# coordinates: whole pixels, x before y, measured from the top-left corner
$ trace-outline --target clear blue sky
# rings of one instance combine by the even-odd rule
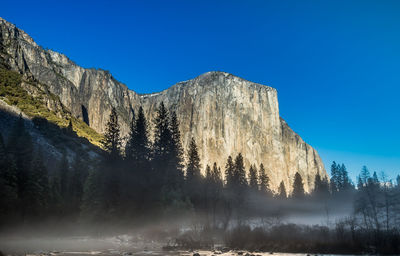
[[[400,171],[400,1],[327,1],[234,1],[92,1],[16,1],[2,0],[0,15],[29,33],[41,46],[64,53],[81,66],[107,69],[119,80],[136,92],[145,93],[163,90],[177,82],[189,79],[208,71],[215,70],[225,71],[252,81],[272,86],[278,90],[281,115],[298,134],[318,150],[328,169],[332,161],[345,162],[353,179],[364,164],[374,171],[386,171],[393,179]]]

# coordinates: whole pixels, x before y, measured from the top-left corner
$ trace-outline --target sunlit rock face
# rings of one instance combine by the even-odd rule
[[[327,176],[322,162],[317,152],[297,135],[280,116],[276,89],[270,87],[254,83],[224,72],[209,72],[191,80],[179,83],[159,93],[140,95],[130,90],[123,84],[114,79],[109,72],[98,69],[85,69],[77,65],[62,54],[41,48],[24,32],[4,20],[0,19],[0,56],[11,68],[34,78],[47,85],[49,90],[60,97],[61,102],[77,117],[82,119],[98,132],[103,133],[112,106],[116,107],[120,120],[122,134],[127,135],[130,121],[135,111],[142,105],[150,125],[152,124],[157,106],[162,102],[171,110],[175,110],[179,119],[183,145],[186,149],[192,136],[196,139],[203,166],[216,162],[223,170],[228,155],[234,157],[240,152],[244,155],[246,166],[263,163],[270,177],[272,189],[276,191],[281,181],[284,181],[286,187],[290,188],[296,171],[300,173],[303,178],[306,192],[312,190],[315,174],[320,173],[323,177]]]

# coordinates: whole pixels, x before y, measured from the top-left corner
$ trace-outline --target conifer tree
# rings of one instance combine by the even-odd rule
[[[346,168],[344,164],[342,164],[339,169],[341,184],[340,190],[346,192],[344,191],[348,191],[354,188],[354,187],[348,175],[347,169]]]
[[[251,165],[249,169],[249,186],[252,191],[258,191],[258,179],[257,168],[255,166]]]
[[[210,175],[211,185],[212,183],[210,190],[210,202],[212,214],[212,220],[213,228],[216,228],[217,224],[216,219],[218,204],[221,200],[222,199],[223,183],[220,169],[215,162],[214,162]]]
[[[260,191],[262,193],[269,194],[270,192],[269,178],[262,163],[261,162],[259,169],[259,173]]]
[[[214,183],[215,184],[220,188],[222,189],[223,184],[221,172],[220,168],[217,166],[216,162],[214,162],[213,167],[211,172],[211,176]]]
[[[157,110],[156,117],[154,121],[154,132],[153,155],[152,166],[155,173],[153,179],[152,179],[154,194],[159,196],[160,201],[167,194],[173,193],[173,185],[170,178],[171,178],[170,167],[169,162],[171,158],[171,153],[172,137],[170,129],[170,122],[168,112],[165,107],[163,102],[161,102],[159,107]]]
[[[125,153],[128,160],[132,160],[138,168],[144,168],[148,162],[150,158],[150,151],[148,135],[147,121],[144,115],[143,108],[140,106],[136,120],[132,120],[131,126],[129,134],[128,141],[126,145]]]
[[[320,174],[318,172],[315,177],[313,195],[317,197],[318,198],[326,198],[328,195],[329,197],[329,184],[327,179],[325,178],[322,179]]]
[[[243,157],[241,153],[239,153],[235,159],[234,168],[234,183],[237,187],[241,188],[245,188],[247,185],[246,174],[244,164]]]
[[[115,215],[121,202],[121,146],[120,127],[118,121],[118,116],[115,108],[113,107],[108,121],[106,125],[106,130],[103,141],[102,140],[103,147],[106,153],[105,157],[102,161],[99,171],[99,175],[101,195],[102,208],[105,214]]]
[[[186,181],[189,183],[198,183],[201,177],[200,168],[200,158],[199,158],[197,146],[195,141],[193,137],[189,145],[189,149],[187,154],[188,156],[188,161],[186,169]]]
[[[183,150],[181,140],[181,136],[179,128],[179,122],[175,111],[174,111],[172,112],[171,113],[170,124],[170,128],[172,140],[171,145],[171,154],[169,164],[173,177],[176,188],[180,188],[182,186],[183,182]]]
[[[161,102],[159,107],[157,111],[156,117],[154,122],[155,124],[154,140],[153,149],[154,159],[158,165],[157,167],[164,167],[165,163],[168,162],[169,155],[172,141],[172,137],[170,129],[170,123],[167,109],[165,107],[163,102]]]
[[[294,178],[293,188],[292,197],[295,198],[299,199],[304,197],[305,193],[304,191],[304,187],[303,180],[301,176],[297,171]]]
[[[116,160],[120,158],[121,154],[121,146],[120,127],[118,121],[118,116],[115,108],[113,107],[108,121],[106,125],[106,131],[104,135],[104,140],[103,138],[102,143],[104,149],[108,154],[107,153],[107,158],[111,160]]]
[[[200,202],[200,190],[201,185],[200,160],[196,143],[194,139],[192,137],[189,147],[187,155],[188,155],[188,161],[186,167],[186,192],[189,196],[192,202],[195,206],[198,206]]]
[[[125,147],[124,154],[125,152],[125,160],[132,162],[132,161],[134,157],[133,150],[134,150],[133,148],[135,144],[134,137],[135,139],[136,127],[135,129],[136,123],[135,115],[134,114],[130,123],[129,131],[127,141]]]
[[[331,183],[330,183],[332,194],[334,194],[338,192],[340,187],[340,176],[338,163],[337,165],[335,161],[334,160],[331,166]]]
[[[286,189],[283,180],[280,184],[278,191],[278,197],[281,199],[286,199],[287,197]]]
[[[230,155],[227,160],[227,162],[225,166],[225,174],[226,186],[227,188],[231,188],[233,187],[234,179],[234,170],[235,168],[232,157]]]

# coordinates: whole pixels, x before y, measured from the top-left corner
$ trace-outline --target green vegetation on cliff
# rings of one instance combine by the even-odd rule
[[[51,93],[40,88],[41,86],[36,82],[32,81],[28,81],[21,76],[18,72],[12,71],[2,68],[0,68],[0,98],[10,105],[13,105],[17,107],[27,115],[32,118],[43,118],[57,125],[62,128],[66,128],[71,121],[73,129],[79,137],[83,137],[89,140],[93,144],[99,146],[103,136],[99,134],[87,125],[87,124],[71,115],[71,113],[62,106],[58,97]],[[52,110],[48,106],[54,106]]]

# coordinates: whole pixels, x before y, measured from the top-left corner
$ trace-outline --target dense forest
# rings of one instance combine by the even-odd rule
[[[223,233],[225,243],[233,248],[243,248],[253,250],[319,252],[367,252],[400,253],[400,175],[394,183],[383,174],[372,173],[364,166],[355,184],[349,177],[345,165],[333,162],[329,181],[316,174],[314,191],[305,193],[301,175],[297,172],[290,188],[285,188],[283,181],[276,193],[271,190],[267,173],[263,165],[252,165],[246,171],[243,156],[239,154],[228,158],[223,168],[213,163],[201,167],[195,138],[192,139],[188,149],[182,148],[178,117],[161,103],[157,110],[154,123],[148,124],[141,107],[132,121],[128,138],[121,138],[116,109],[111,112],[102,143],[103,149],[101,156],[93,160],[82,152],[76,153],[73,159],[68,158],[69,154],[65,153],[54,170],[48,170],[45,165],[42,150],[34,144],[21,116],[15,123],[6,141],[0,134],[0,224],[2,228],[19,223],[39,222],[45,219],[66,220],[76,222],[104,223],[125,220],[144,223],[160,219],[167,220],[190,215],[198,236],[197,243],[187,244],[185,237],[194,237],[193,230],[181,236],[176,245],[196,247],[209,246],[214,236]],[[351,203],[353,210],[348,216],[323,225],[314,226],[287,224],[278,220],[287,213],[313,208],[318,210],[345,203]],[[73,134],[72,123],[64,132]],[[323,214],[328,216],[328,210]]]

